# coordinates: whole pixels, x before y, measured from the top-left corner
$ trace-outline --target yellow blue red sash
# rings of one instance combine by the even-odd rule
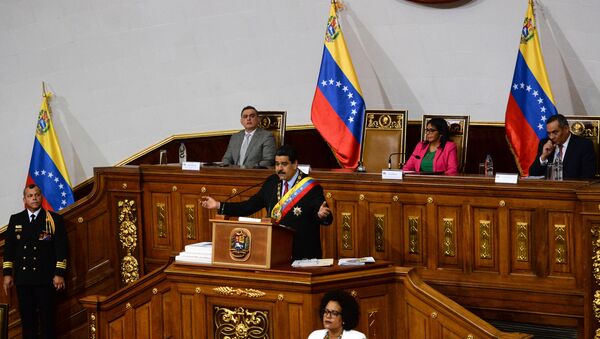
[[[272,210],[271,215],[272,218],[275,219],[275,223],[279,223],[298,201],[302,199],[317,183],[313,178],[309,177],[305,177],[298,183],[293,186],[279,201]]]

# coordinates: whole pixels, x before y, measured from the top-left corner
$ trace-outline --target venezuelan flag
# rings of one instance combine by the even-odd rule
[[[51,118],[51,113],[48,101],[52,93],[45,93],[43,99],[38,117],[32,154],[26,184],[35,184],[40,187],[43,198],[43,208],[50,211],[57,211],[66,207],[74,202],[74,197],[71,184],[62,154],[58,139]]]
[[[533,0],[530,0],[521,32],[520,45],[505,116],[505,122],[506,136],[522,176],[527,176],[530,167],[536,156],[539,142],[547,136],[546,129],[546,121],[553,115],[558,114],[548,78],[540,45],[533,4]]]
[[[364,122],[365,105],[362,93],[339,23],[336,11],[336,4],[332,1],[325,36],[325,43],[318,80],[311,108],[311,120],[316,128],[333,150],[338,161],[344,168],[355,168],[358,164],[362,139],[362,129]]]

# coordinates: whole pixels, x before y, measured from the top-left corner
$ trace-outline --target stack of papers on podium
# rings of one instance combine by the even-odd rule
[[[202,243],[191,244],[185,246],[185,251],[176,256],[175,260],[179,262],[196,263],[207,264],[211,264],[212,260],[212,242],[200,242]]]
[[[292,267],[315,267],[332,266],[333,264],[333,258],[325,259],[319,259],[313,258],[315,259],[308,259],[296,260],[292,263]]]
[[[339,265],[341,266],[346,265],[365,265],[365,263],[374,263],[375,261],[376,260],[372,257],[364,257],[360,258],[345,258],[339,259],[338,264]]]

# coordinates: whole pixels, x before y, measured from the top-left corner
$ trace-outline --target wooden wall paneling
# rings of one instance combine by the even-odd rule
[[[511,263],[509,272],[524,275],[534,276],[534,266],[533,264],[535,259],[533,251],[532,232],[533,223],[535,220],[534,214],[535,210],[531,209],[527,209],[509,208],[508,216],[510,231],[510,261]]]
[[[134,311],[135,319],[135,325],[133,326],[135,330],[135,338],[152,338],[153,329],[153,322],[152,316],[153,312],[160,312],[160,309],[154,310],[151,304],[151,300],[143,304],[137,306]],[[160,326],[160,322],[156,325]]]
[[[446,205],[445,202],[438,202],[436,205],[436,218],[433,220],[437,220],[436,226],[437,230],[437,244],[438,248],[436,268],[447,270],[464,270],[464,261],[465,241],[469,238],[464,236],[464,231],[461,214],[462,210],[461,206]]]
[[[204,311],[206,303],[206,298],[202,293],[203,287],[182,283],[177,283],[175,292],[172,296],[175,300],[173,307],[172,325],[175,333],[179,333],[175,337],[184,338],[209,338],[207,328],[211,323],[207,315]]]
[[[323,253],[323,258],[338,258],[338,246],[339,240],[337,237],[337,230],[336,226],[338,222],[337,217],[339,217],[337,213],[336,201],[334,195],[338,191],[332,191],[324,189],[324,194],[327,204],[330,208],[333,214],[334,219],[332,225],[326,226],[321,226],[320,232],[322,255]]]
[[[333,253],[329,253],[327,257],[359,257],[359,252],[358,245],[362,238],[366,238],[365,234],[359,233],[360,211],[360,204],[364,201],[364,197],[363,193],[342,191],[331,191],[331,198],[333,202],[334,223],[330,226],[325,226],[335,229],[335,239],[337,239],[337,250]]]
[[[235,298],[227,298],[215,296],[207,296],[206,309],[209,322],[207,338],[218,338],[235,337],[236,324],[244,324],[245,331],[251,335],[250,337],[260,338],[264,337],[275,338],[292,338],[289,333],[284,333],[285,328],[281,329],[274,326],[274,303],[255,299],[248,299],[242,296]]]
[[[500,259],[499,252],[499,239],[500,241],[498,222],[498,209],[494,207],[483,207],[470,205],[471,222],[470,226],[473,246],[468,252],[472,254],[472,272],[487,272],[500,273],[499,263]]]
[[[393,311],[390,307],[389,300],[394,298],[394,292],[392,287],[385,285],[380,285],[369,288],[361,288],[350,291],[355,297],[359,303],[361,315],[357,329],[366,334],[368,338],[387,338],[394,337],[390,331],[391,323],[390,319],[392,318]]]
[[[107,339],[122,339],[133,338],[126,335],[129,333],[126,333],[127,327],[126,321],[125,317],[120,317],[118,318],[113,320],[108,323],[108,334]]]
[[[548,254],[549,276],[568,276],[574,278],[574,235],[573,213],[569,212],[549,211],[547,214],[548,247]]]
[[[364,248],[364,252],[359,252],[359,256],[372,256],[377,260],[392,260],[393,256],[392,249],[393,251],[394,234],[400,233],[398,229],[394,233],[393,226],[394,214],[392,205],[394,204],[392,194],[388,193],[380,193],[380,194],[368,199],[367,228],[367,234],[360,236],[368,242]],[[402,237],[396,235],[398,243]]]
[[[428,221],[426,204],[414,204],[402,203],[402,222],[401,224],[403,232],[402,252],[404,260],[400,262],[404,264],[412,266],[427,266],[428,240]]]

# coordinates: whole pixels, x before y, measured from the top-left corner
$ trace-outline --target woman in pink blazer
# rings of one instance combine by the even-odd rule
[[[415,148],[412,154],[402,169],[408,171],[431,172],[436,173],[443,173],[446,175],[456,175],[458,172],[457,147],[452,141],[449,141],[449,131],[447,122],[441,118],[433,118],[426,124],[425,135],[425,140],[420,142]]]

